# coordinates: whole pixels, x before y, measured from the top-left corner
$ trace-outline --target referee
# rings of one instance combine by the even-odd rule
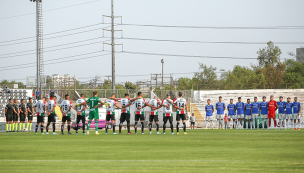
[[[6,118],[7,122],[6,127],[6,131],[8,134],[9,130],[11,133],[12,129],[12,123],[14,110],[13,101],[12,99],[9,99],[9,103],[6,105],[5,110]]]

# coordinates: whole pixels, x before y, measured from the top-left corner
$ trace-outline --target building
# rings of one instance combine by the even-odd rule
[[[52,80],[54,84],[54,87],[63,86],[73,86],[77,80],[78,81],[80,81],[76,78],[74,78],[76,77],[69,74],[63,74],[65,75],[57,74],[53,74],[52,76]]]

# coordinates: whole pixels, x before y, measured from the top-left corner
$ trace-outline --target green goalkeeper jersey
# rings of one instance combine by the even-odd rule
[[[98,108],[94,108],[95,106],[99,104],[100,98],[98,97],[91,97],[86,101],[90,108],[90,112],[96,112],[94,111],[98,112]]]

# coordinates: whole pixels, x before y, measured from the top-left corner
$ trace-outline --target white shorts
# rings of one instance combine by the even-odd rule
[[[237,117],[239,119],[244,119],[244,114],[238,114]]]
[[[278,118],[281,119],[285,119],[285,114],[278,114]]]
[[[293,119],[292,114],[286,114],[285,119],[289,120]]]
[[[252,114],[252,119],[254,119],[259,118],[259,114]]]
[[[261,118],[264,119],[268,119],[268,114],[261,114]]]
[[[213,121],[213,116],[206,116],[206,121]]]
[[[236,116],[234,115],[228,115],[228,119],[230,120],[231,119],[236,119]]]
[[[300,119],[300,117],[297,113],[293,115],[293,119],[295,120]]]
[[[216,119],[223,119],[224,118],[224,114],[217,114],[216,117]]]
[[[246,115],[245,118],[246,120],[250,120],[252,118],[251,115]]]

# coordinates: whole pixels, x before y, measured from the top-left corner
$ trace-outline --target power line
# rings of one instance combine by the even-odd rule
[[[94,38],[83,40],[78,41],[74,42],[72,42],[64,44],[58,45],[47,47],[43,48],[46,49],[56,47],[67,45],[78,43],[83,42],[94,40],[103,38],[107,38],[105,37],[97,37],[95,38]],[[36,51],[36,49],[32,49],[30,50],[23,51],[17,52],[13,52],[5,54],[1,54],[0,56],[4,56],[8,55],[21,53],[33,51]],[[18,56],[23,56],[21,55],[15,55]],[[108,41],[107,39],[106,41]],[[33,52],[32,54],[34,54]]]
[[[99,55],[83,58],[73,59],[73,61],[75,61],[89,59],[96,57],[105,56],[105,55],[109,55],[112,53],[108,53],[108,54]],[[1,69],[0,71],[5,71],[17,69],[28,68],[32,67],[36,67],[36,65],[32,65],[28,66],[22,67],[13,68],[5,69]],[[67,61],[62,61],[50,63],[44,64],[46,65],[59,64],[57,63],[71,62],[71,60],[65,60]]]
[[[185,55],[169,54],[165,54],[155,53],[139,52],[124,51],[122,52],[116,52],[119,53],[138,54],[148,55],[159,56],[164,56],[181,57],[185,57],[202,58],[206,58],[219,59],[217,58],[222,59],[242,59],[246,60],[251,59],[258,59],[256,58],[250,58],[234,57],[221,57],[205,56],[189,55]]]
[[[105,24],[103,23],[96,23],[98,24],[94,24],[81,27],[71,29],[59,31],[51,33],[45,34],[43,36],[51,35],[60,33],[65,32],[76,30],[85,28],[95,26]],[[36,36],[31,36],[33,37],[29,37],[17,39],[4,41],[0,42],[1,43],[7,42],[11,42],[15,41],[28,39],[31,38],[36,38]],[[107,28],[106,26],[105,28]]]
[[[64,48],[49,50],[44,51],[44,53],[46,52],[50,52],[59,50],[63,50],[77,47],[85,46],[95,44],[102,43],[110,40],[106,40],[104,41],[95,42],[91,43],[85,44],[74,46]],[[36,54],[34,53],[27,53],[29,54],[25,54],[10,56],[4,57],[0,57],[0,59],[6,58],[10,58],[15,57],[22,56]]]
[[[61,9],[72,7],[86,4],[99,1],[101,0],[93,0],[95,1],[91,1],[83,3],[73,5],[62,7],[57,8],[53,9],[51,9],[43,11],[43,12],[47,12]],[[24,14],[12,16],[0,18],[0,20],[5,19],[20,17],[30,15],[37,14],[35,13],[26,13],[28,14]]]
[[[103,52],[101,51],[94,51],[96,52],[92,52],[81,54],[70,56],[58,58],[50,60],[46,60],[45,62],[57,60],[70,58],[84,55],[92,54],[100,52]],[[0,68],[5,68],[12,67],[21,66],[31,64],[37,63],[35,62],[27,62],[29,63],[21,64],[13,65],[9,66],[1,67]]]
[[[167,25],[161,25],[143,24],[138,24],[122,23],[124,24],[119,24],[117,25],[134,26],[152,27],[156,27],[173,28],[182,28],[199,29],[304,29],[304,26],[272,26],[248,27],[236,27],[218,26],[185,26]]]
[[[121,38],[115,38],[118,39],[125,39],[132,40],[149,41],[153,41],[170,42],[174,42],[191,43],[200,43],[217,44],[265,44],[268,42],[219,42],[203,41],[195,41],[179,40],[162,39],[158,39],[142,38],[133,38],[127,37],[123,37]],[[272,42],[275,44],[304,44],[304,42]]]
[[[80,34],[82,33],[94,31],[106,28],[107,28],[109,27],[104,27],[102,28],[98,28],[90,30],[78,32],[77,33],[73,33],[64,35],[57,36],[46,38],[43,39],[45,40],[51,39],[55,38],[67,36],[71,35]],[[15,43],[0,45],[0,47],[13,45],[27,43],[31,42],[35,42],[37,40],[30,40],[32,41],[27,41]]]

